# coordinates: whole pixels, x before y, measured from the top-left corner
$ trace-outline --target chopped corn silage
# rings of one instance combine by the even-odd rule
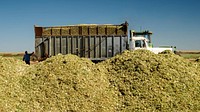
[[[138,50],[134,51],[126,51],[122,54],[114,57],[104,62],[100,63],[106,67],[108,71],[108,77],[113,88],[118,92],[119,100],[121,104],[119,108],[120,111],[195,111],[200,110],[200,73],[199,66],[195,63],[189,61],[172,53],[167,53],[155,54],[149,51],[143,50]]]
[[[24,62],[10,58],[0,57],[0,111],[4,112],[17,111],[30,112],[28,111],[41,112],[47,112],[51,111],[54,112],[61,111],[84,112],[109,112],[149,111],[200,111],[200,64],[197,60],[196,62],[189,61],[179,56],[167,51],[160,54],[155,54],[149,51],[143,50],[137,50],[135,51],[126,51],[123,53],[105,61],[97,64],[92,63],[90,60],[84,58],[80,58],[74,55],[60,55],[54,56],[40,63],[28,66]]]
[[[22,93],[21,95],[22,90],[20,86],[19,79],[20,81],[21,76],[23,76],[23,73],[26,68],[28,68],[28,66],[23,62],[19,60],[13,58],[1,57],[0,55],[0,111],[2,112],[6,112],[13,111],[13,109],[16,109],[20,103],[22,95]]]
[[[101,67],[97,66],[88,59],[84,59],[74,55],[59,55],[52,57],[43,62],[38,64],[33,67],[27,72],[25,74],[21,81],[23,88],[24,94],[26,94],[25,101],[21,103],[20,108],[27,111],[29,110],[50,111],[69,111],[86,112],[90,111],[97,112],[114,111],[116,106],[117,96],[115,96],[114,91],[110,90],[109,83],[105,73]]]

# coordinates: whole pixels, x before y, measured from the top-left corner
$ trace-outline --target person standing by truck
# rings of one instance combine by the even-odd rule
[[[23,57],[23,62],[24,60],[26,64],[30,65],[30,56],[34,54],[34,52],[33,52],[29,54],[26,50],[25,53]]]

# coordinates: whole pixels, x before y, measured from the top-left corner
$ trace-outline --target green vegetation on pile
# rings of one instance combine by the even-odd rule
[[[8,57],[4,57],[0,56],[0,111],[3,112],[9,112],[13,110],[16,110],[21,101],[21,96],[22,98],[23,94],[21,94],[22,90],[20,86],[19,79],[20,81],[21,76],[23,76],[23,73],[28,66],[24,64],[25,63],[17,59]]]
[[[109,83],[107,79],[105,74],[100,67],[97,66],[88,59],[84,59],[74,55],[69,55],[65,56],[63,55],[59,55],[48,59],[45,61],[34,66],[27,72],[25,74],[21,81],[24,90],[26,95],[24,99],[27,100],[22,103],[20,109],[28,111],[28,110],[51,111],[70,111],[74,112],[76,111],[80,112],[93,111],[100,111],[98,112],[107,111],[114,111],[115,103],[115,97],[113,93],[109,88]]]
[[[200,111],[200,64],[198,60],[194,62],[189,61],[169,51],[164,52],[159,54],[155,54],[149,51],[143,50],[137,50],[135,51],[127,51],[103,62],[96,64],[85,58],[80,58],[74,55],[60,55],[54,56],[44,61],[34,65],[28,66],[24,62],[17,59],[11,58],[0,57],[0,111],[4,112],[17,111],[29,112],[30,111],[43,112],[51,111],[55,112],[60,111],[83,112],[118,112],[147,111]]]
[[[121,55],[116,56],[102,63],[107,68],[108,72],[108,77],[112,86],[118,93],[120,105],[119,110],[122,111],[195,111],[200,110],[200,106],[199,102],[200,98],[200,71],[197,64],[189,61],[172,53],[168,52],[163,53],[159,54],[155,54],[149,51],[143,50],[139,50],[135,51],[126,51]]]

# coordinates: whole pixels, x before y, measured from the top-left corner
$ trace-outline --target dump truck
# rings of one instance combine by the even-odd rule
[[[43,27],[34,25],[35,35],[35,53],[39,60],[42,60],[47,58],[48,57],[56,55],[60,53],[61,54],[73,54],[82,57],[88,58],[93,61],[101,61],[112,57],[123,52],[125,50],[131,50],[142,49],[142,47],[138,47],[136,45],[137,42],[144,42],[146,47],[143,47],[156,53],[157,53],[157,50],[149,47],[151,40],[150,38],[151,32],[136,32],[132,30],[130,32],[130,37],[128,37],[128,24],[129,23],[125,22],[123,23],[118,25],[108,24],[80,24],[76,25],[58,26]],[[143,37],[138,37],[138,35],[143,35]],[[144,36],[147,35],[148,39]],[[166,49],[162,49],[162,51],[164,50]]]

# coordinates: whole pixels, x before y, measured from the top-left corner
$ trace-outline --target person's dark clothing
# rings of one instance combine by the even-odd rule
[[[26,64],[30,65],[30,57],[34,52],[30,54],[26,53],[28,52],[26,51],[23,58],[23,62],[24,60]]]
[[[30,65],[30,61],[25,61],[26,64]]]

